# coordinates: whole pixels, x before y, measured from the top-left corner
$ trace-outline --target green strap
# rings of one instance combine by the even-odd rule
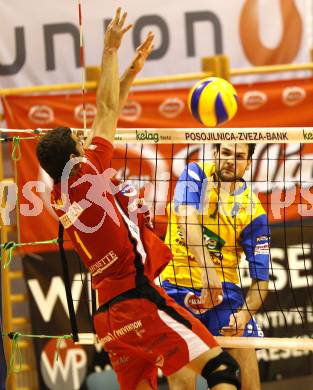
[[[1,259],[2,261],[2,256],[4,251],[7,251],[8,253],[7,258],[3,266],[3,268],[7,268],[10,264],[13,256],[13,253],[14,249],[19,245],[14,242],[15,241],[11,241],[6,243],[2,245],[1,246]]]
[[[13,161],[19,161],[21,158],[20,140],[20,137],[13,137],[12,140],[13,145],[12,149],[12,153],[11,156]]]
[[[10,241],[1,245],[0,247],[1,249],[1,254],[0,259],[1,261],[5,250],[6,251],[8,252],[7,260],[5,262],[3,266],[3,268],[7,268],[10,264],[12,260],[13,256],[13,251],[14,253],[15,248],[19,247],[37,245],[58,244],[58,239],[51,239],[53,240],[40,241],[36,242],[24,243],[17,243],[13,241]]]
[[[57,339],[56,352],[56,361],[58,361],[60,347],[62,340],[67,339],[72,339],[72,334],[66,335],[56,336],[42,335],[38,335],[24,334],[17,332],[12,332],[7,334],[3,333],[2,336],[8,336],[12,341],[12,349],[10,361],[9,366],[9,371],[15,373],[21,372],[22,361],[22,357],[21,350],[19,346],[19,340],[24,337],[25,338],[29,338],[52,339]],[[17,368],[15,362],[16,364],[17,360]]]
[[[12,372],[16,373],[20,371],[21,371],[22,361],[22,357],[20,348],[18,343],[19,339],[22,335],[21,333],[16,332],[14,333],[13,333],[11,337],[12,339],[12,348],[10,361],[9,368],[10,372]],[[18,364],[18,368],[15,368],[15,364],[16,358],[17,356]]]

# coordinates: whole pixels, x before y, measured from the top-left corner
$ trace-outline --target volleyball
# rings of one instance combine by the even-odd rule
[[[207,127],[215,127],[222,124],[233,118],[237,111],[238,106],[237,101],[237,94],[235,88],[227,81],[221,78],[215,77],[211,77],[198,81],[190,91],[188,99],[188,107],[194,118]]]

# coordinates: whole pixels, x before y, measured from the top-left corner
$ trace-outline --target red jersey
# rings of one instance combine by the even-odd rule
[[[99,300],[101,305],[128,290],[153,280],[164,268],[172,256],[170,251],[156,235],[146,226],[144,215],[136,206],[138,197],[137,191],[127,184],[118,185],[112,178],[115,172],[110,166],[113,153],[113,145],[108,141],[100,137],[95,137],[92,143],[86,151],[77,174],[54,185],[52,196],[52,203],[61,223],[74,244],[75,248],[84,264],[91,274],[93,288],[99,290]]]

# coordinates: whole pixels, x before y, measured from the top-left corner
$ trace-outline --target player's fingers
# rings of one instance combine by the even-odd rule
[[[213,306],[212,304],[212,300],[210,298],[206,289],[202,289],[201,294],[201,298],[200,296],[201,302],[206,309],[207,307],[207,309],[212,307]]]
[[[231,314],[229,320],[229,326],[231,327],[235,327],[236,325],[236,321],[235,314]]]
[[[136,63],[136,61],[137,63],[142,55],[142,53],[141,52],[137,52],[137,53],[134,59],[133,60],[133,67]]]
[[[133,27],[133,24],[128,25],[127,27],[122,30],[122,34],[124,34],[128,31]]]
[[[216,306],[221,303],[223,298],[222,297],[222,292],[220,288],[213,288],[212,290],[211,288],[213,300],[215,306]]]
[[[150,55],[152,52],[154,48],[154,46],[152,43],[151,45],[147,51],[147,57],[150,56]]]
[[[124,12],[122,16],[119,21],[118,26],[120,28],[122,28],[125,22],[127,16],[127,12]]]
[[[223,327],[220,331],[219,333],[224,336],[233,336],[235,332],[234,329],[227,327]]]
[[[117,25],[118,26],[119,24],[121,11],[121,7],[118,7],[116,11],[115,15],[113,19],[113,24]]]
[[[138,46],[136,50],[139,51],[145,49],[147,49],[151,44],[154,38],[154,34],[151,32],[149,32],[144,41]]]
[[[204,304],[205,308],[211,308],[218,305],[219,303],[218,295],[214,289],[204,289],[202,290],[203,294],[201,295],[203,306]]]
[[[109,30],[111,27],[112,29],[113,24],[113,20],[112,18],[108,24],[106,29]]]
[[[144,48],[150,55],[150,51],[151,52],[153,47],[154,35],[153,33],[149,33],[149,34],[145,42],[144,43]]]

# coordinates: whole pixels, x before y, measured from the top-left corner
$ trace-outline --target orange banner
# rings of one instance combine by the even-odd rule
[[[281,222],[285,219],[297,219],[301,217],[300,209],[306,208],[303,217],[310,216],[310,194],[301,192],[303,183],[308,188],[308,183],[312,182],[312,162],[313,144],[305,144],[302,148],[298,145],[259,145],[254,156],[252,179],[256,184],[260,197],[267,208],[272,222]],[[165,205],[170,198],[177,178],[187,163],[193,160],[201,160],[208,152],[208,145],[195,144],[161,145],[124,145],[116,144],[113,164],[118,178],[131,180],[145,190],[145,194],[154,211],[158,232],[162,237],[166,227]],[[313,85],[311,80],[296,80],[235,87],[239,95],[239,111],[234,119],[226,124],[227,127],[297,126],[313,126],[312,106],[313,102]],[[42,241],[57,237],[57,222],[49,205],[50,201],[51,181],[39,167],[34,154],[36,140],[21,141],[21,159],[18,163],[21,231],[21,242]],[[33,129],[37,127],[50,128],[62,125],[81,128],[83,119],[80,93],[63,95],[22,97],[18,96],[6,97],[3,101],[8,127],[13,129]],[[188,89],[174,90],[148,91],[132,93],[119,121],[119,127],[176,127],[199,127],[199,123],[192,118],[186,106]],[[87,96],[87,124],[90,125],[95,114],[95,94],[90,92]],[[275,203],[282,202],[286,198],[285,206],[271,207]],[[295,189],[294,200],[290,201],[289,196]],[[29,183],[40,180],[41,186]],[[44,249],[38,246],[32,251]]]
[[[236,85],[239,98],[239,109],[235,118],[226,124],[227,127],[256,127],[313,126],[313,117],[311,108],[313,103],[313,84],[311,78],[302,80],[293,80],[247,85]],[[60,95],[28,96],[8,96],[3,99],[3,103],[7,122],[10,128],[17,128],[21,129],[41,127],[48,128],[60,125],[66,125],[74,127],[83,127],[83,121],[82,98],[81,94],[64,94]],[[152,128],[173,127],[201,127],[199,123],[190,115],[187,105],[187,98],[189,90],[185,89],[145,91],[131,93],[128,102],[123,111],[119,121],[119,127],[148,127]],[[96,110],[95,105],[95,93],[88,93],[86,97],[87,119],[87,126],[91,125]]]

